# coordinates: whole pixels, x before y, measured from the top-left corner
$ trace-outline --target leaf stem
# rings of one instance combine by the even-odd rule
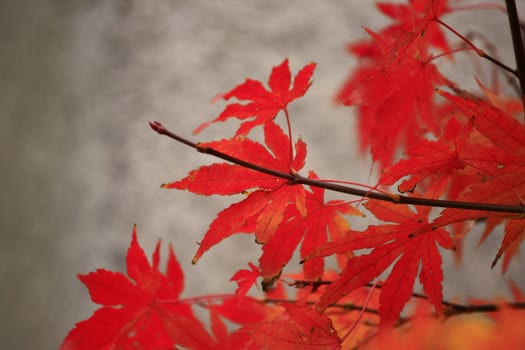
[[[373,293],[374,292],[377,281],[375,281],[373,285],[370,289],[364,302],[360,313],[357,318],[354,322],[352,326],[348,329],[344,336],[340,339],[344,342],[357,326],[361,320],[368,306],[368,304]]]
[[[291,123],[288,110],[286,107],[284,109],[288,132],[289,142],[289,151],[290,157],[289,161],[290,167],[292,163],[294,158],[294,151],[293,144],[292,139],[293,141],[292,132]]]
[[[166,129],[161,123],[155,121],[149,123],[150,127],[159,134],[164,135],[188,146],[193,148],[199,152],[211,155],[224,160],[256,171],[287,180],[293,185],[299,184],[317,187],[332,191],[363,197],[385,201],[397,204],[406,204],[446,208],[453,208],[469,210],[497,212],[521,214],[525,214],[525,206],[507,205],[488,203],[454,201],[416,197],[410,197],[391,193],[359,189],[354,187],[308,178],[295,173],[286,173],[272,169],[263,167],[229,155],[208,147],[203,147],[198,144],[188,140]]]
[[[520,88],[521,92],[522,102],[525,109],[525,55],[521,33],[521,30],[517,11],[516,4],[514,0],[506,0],[506,5],[509,24],[511,33],[514,52],[517,68],[517,74],[520,84]]]

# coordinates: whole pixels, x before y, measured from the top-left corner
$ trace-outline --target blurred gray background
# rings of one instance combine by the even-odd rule
[[[370,162],[357,154],[351,110],[333,106],[332,97],[356,62],[343,50],[346,43],[364,36],[360,25],[378,29],[386,20],[375,12],[372,1],[276,1],[123,0],[105,1],[0,1],[0,73],[2,84],[0,92],[1,178],[4,188],[1,199],[0,294],[0,344],[3,349],[55,349],[75,322],[88,318],[94,308],[83,285],[76,278],[76,273],[86,273],[97,268],[125,270],[124,261],[133,223],[138,225],[139,238],[149,255],[159,237],[165,246],[171,241],[186,274],[186,295],[232,292],[236,287],[226,281],[239,268],[257,260],[259,253],[250,235],[232,237],[205,255],[195,267],[189,263],[198,243],[215,214],[230,203],[229,198],[201,198],[188,193],[160,189],[159,184],[183,177],[188,170],[214,160],[152,133],[146,122],[157,119],[187,138],[198,124],[215,117],[225,105],[208,103],[218,92],[225,92],[248,77],[266,81],[271,68],[288,56],[293,73],[310,61],[318,62],[313,85],[306,97],[291,106],[294,134],[301,134],[310,147],[306,169],[314,169],[322,176],[370,183]],[[505,277],[513,277],[523,286],[523,264],[515,260],[506,276],[488,267],[499,245],[501,233],[495,233],[487,244],[475,249],[475,234],[466,251],[466,264],[457,271],[449,258],[446,264],[445,297],[488,297],[505,293]],[[513,65],[507,26],[503,14],[480,11],[473,14],[458,14],[449,20],[464,31],[483,25],[483,32],[494,40],[505,60]],[[208,140],[232,135],[235,123],[212,126],[194,140]],[[454,72],[457,81],[463,73],[466,86],[474,86],[467,61],[458,56],[459,71]],[[367,222],[351,222],[361,229]]]

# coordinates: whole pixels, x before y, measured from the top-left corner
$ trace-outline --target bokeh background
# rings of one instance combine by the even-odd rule
[[[159,184],[183,177],[187,171],[212,159],[152,133],[146,122],[155,119],[188,138],[197,125],[218,115],[224,104],[209,102],[217,93],[226,91],[249,77],[266,81],[271,68],[288,56],[293,73],[310,61],[318,62],[313,85],[306,97],[291,106],[295,134],[300,134],[310,147],[306,169],[315,169],[321,176],[371,183],[369,161],[358,154],[351,110],[333,105],[334,94],[356,62],[344,52],[346,42],[364,37],[361,25],[379,29],[386,20],[375,11],[372,1],[332,1],[160,0],[64,1],[0,1],[0,141],[2,194],[0,216],[1,231],[0,260],[0,345],[6,349],[56,349],[74,323],[88,317],[94,309],[84,288],[75,276],[101,267],[125,271],[124,260],[133,223],[138,224],[139,240],[149,253],[158,239],[173,245],[186,274],[186,295],[232,292],[236,287],[226,281],[237,269],[258,258],[258,249],[249,235],[232,237],[207,253],[195,267],[189,263],[198,243],[214,215],[231,201],[223,198],[202,198],[186,193],[159,189]],[[477,233],[468,241],[464,265],[458,270],[447,255],[445,290],[446,298],[488,297],[506,294],[505,279],[512,277],[524,287],[522,262],[514,261],[507,275],[489,267],[502,235],[496,232],[487,243],[476,249]],[[454,15],[449,21],[462,31],[482,32],[496,44],[503,59],[513,65],[505,17],[498,12],[478,11]],[[474,86],[469,61],[458,56],[458,68],[447,67],[466,87]],[[209,140],[231,135],[235,122],[212,126],[194,140]],[[363,227],[365,222],[356,222],[355,227]]]

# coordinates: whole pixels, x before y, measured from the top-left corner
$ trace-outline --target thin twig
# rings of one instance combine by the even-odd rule
[[[494,57],[488,54],[483,50],[474,45],[472,42],[445,22],[437,18],[436,17],[435,21],[453,33],[466,43],[466,44],[474,50],[479,57],[486,59],[506,71],[516,76],[519,76],[519,71],[508,66]]]
[[[486,312],[497,312],[504,306],[515,309],[525,309],[525,302],[518,302],[499,304],[466,304],[453,303],[442,299],[441,304],[447,309],[443,312],[447,316],[451,316],[463,314]],[[329,280],[310,281],[306,280],[295,280],[294,282],[289,284],[298,288],[303,288],[307,286],[312,285],[314,289],[322,285],[328,285],[333,282]],[[335,307],[341,308],[345,308],[350,311],[362,310],[359,305],[349,304],[334,304]],[[421,293],[413,292],[412,295],[413,298],[428,300],[427,296]],[[369,283],[364,286],[366,287],[378,289],[382,289],[382,284],[374,283]],[[377,314],[377,310],[369,308],[367,312]]]
[[[348,329],[344,336],[340,339],[344,342],[357,326],[360,322],[361,321],[369,302],[374,290],[377,283],[377,281],[375,281],[372,287],[371,287],[363,304],[363,308],[362,308],[360,313],[357,318],[354,322],[352,326]]]
[[[263,173],[280,178],[288,180],[290,185],[301,184],[316,187],[347,194],[390,202],[396,204],[405,204],[458,209],[506,213],[525,214],[525,206],[507,205],[486,203],[455,201],[433,199],[400,195],[360,189],[335,183],[329,183],[318,180],[305,177],[295,173],[286,173],[260,166],[252,163],[229,155],[208,147],[203,147],[198,144],[188,140],[166,129],[161,123],[155,121],[149,123],[150,127],[159,134],[164,135],[195,149],[201,153],[209,154],[229,162]]]
[[[373,308],[363,307],[363,305],[358,305],[350,303],[337,303],[330,306],[332,308],[337,308],[342,309],[346,311],[360,311],[364,310],[365,313],[379,315],[379,311]],[[262,302],[267,303],[277,304],[282,303],[297,303],[297,300],[289,299],[277,299],[267,298],[262,300]],[[315,305],[318,304],[314,301],[306,301],[305,304],[308,305]]]
[[[522,102],[525,108],[525,55],[521,33],[520,23],[519,20],[515,0],[506,0],[506,4],[507,12],[509,23],[512,39],[514,52],[517,68],[518,77],[520,84]]]

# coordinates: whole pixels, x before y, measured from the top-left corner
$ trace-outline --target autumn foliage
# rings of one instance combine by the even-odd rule
[[[78,277],[89,291],[92,301],[100,306],[89,319],[77,323],[64,340],[61,349],[354,349],[525,349],[525,296],[514,282],[508,281],[514,300],[495,299],[458,304],[443,299],[442,252],[453,250],[460,260],[462,242],[475,224],[484,226],[483,240],[490,235],[501,235],[501,245],[495,257],[487,262],[487,269],[499,263],[504,274],[525,236],[525,126],[523,122],[523,85],[525,71],[509,68],[446,23],[446,16],[458,11],[476,11],[476,5],[462,7],[456,2],[444,0],[410,0],[406,3],[377,3],[377,9],[391,21],[380,30],[365,29],[367,38],[350,44],[347,49],[360,60],[336,95],[336,102],[353,108],[357,116],[361,151],[370,153],[380,173],[377,183],[359,186],[347,181],[322,180],[313,170],[305,170],[307,143],[293,135],[289,105],[304,97],[313,81],[316,63],[310,63],[293,73],[287,58],[272,69],[267,84],[251,78],[215,98],[227,103],[218,117],[197,127],[195,134],[219,122],[241,122],[233,136],[219,140],[195,143],[175,134],[156,121],[149,123],[153,130],[219,160],[190,171],[185,178],[161,185],[166,189],[186,190],[199,195],[240,195],[241,199],[218,213],[205,233],[193,258],[193,264],[222,240],[237,234],[252,234],[262,250],[257,263],[238,270],[231,279],[238,287],[235,294],[218,294],[181,298],[185,277],[170,245],[165,269],[161,269],[160,242],[149,261],[139,244],[135,226],[126,259],[127,275],[102,269]],[[478,91],[467,91],[440,70],[441,62],[451,63],[457,54],[492,62],[492,70],[518,82],[514,91],[502,89],[497,79],[486,82],[477,79]],[[365,215],[376,217],[376,223],[359,232],[350,225]],[[500,15],[508,14],[511,25],[517,18],[508,4],[491,8]],[[260,283],[265,296],[249,297],[250,289]],[[327,269],[325,258],[335,256],[339,268]],[[205,308],[210,318],[198,319],[193,309]],[[325,199],[326,190],[342,194],[340,199]],[[261,129],[262,140],[256,139],[251,130]],[[523,58],[523,48],[517,47],[517,59]],[[298,250],[301,265],[291,258]]]

